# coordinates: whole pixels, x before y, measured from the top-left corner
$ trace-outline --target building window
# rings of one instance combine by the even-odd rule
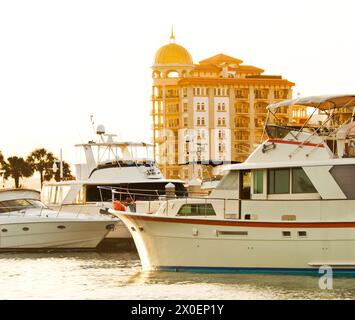
[[[271,194],[289,194],[290,192],[290,171],[287,167],[286,169],[269,169],[268,172],[268,193]]]
[[[218,138],[220,139],[224,139],[224,132],[221,130],[219,130],[218,133]]]
[[[316,189],[315,188],[310,180],[304,171],[303,168],[292,168],[292,193],[317,193]]]
[[[239,99],[242,98],[248,98],[249,91],[246,89],[239,89],[235,90],[235,98]]]
[[[184,103],[183,107],[183,111],[186,112],[188,111],[188,104],[186,103]]]
[[[203,101],[201,104],[201,111],[205,111],[205,104]]]
[[[263,170],[254,170],[253,173],[253,193],[256,194],[263,194]]]
[[[197,102],[197,111],[200,111],[201,107],[200,102]]]
[[[266,90],[256,89],[254,92],[256,100],[257,99],[267,99],[268,97],[268,90]]]
[[[188,118],[186,117],[183,118],[183,123],[184,127],[187,127],[188,125]]]

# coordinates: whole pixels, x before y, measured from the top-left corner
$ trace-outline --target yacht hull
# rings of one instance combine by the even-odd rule
[[[79,205],[74,205],[68,204],[70,205],[54,206],[50,206],[52,210],[56,211],[61,210],[72,213],[80,215],[82,213],[95,216],[99,214],[103,207],[95,204]],[[120,221],[118,221],[115,227],[115,229],[108,232],[105,238],[111,241],[116,241],[114,240],[120,241],[123,239],[132,239],[131,235],[124,224]],[[108,206],[111,206],[111,203],[107,203]]]
[[[274,222],[250,221],[199,219],[118,213],[118,215],[127,226],[133,236],[141,261],[144,270],[161,270],[211,272],[274,273],[318,273],[321,266],[331,266],[335,272],[355,273],[355,222]]]
[[[15,249],[19,250],[30,249],[94,249],[104,238],[113,226],[114,223],[109,221],[71,221],[61,220],[41,222],[37,221],[15,222],[8,221],[10,218],[5,221],[0,221],[0,250]]]

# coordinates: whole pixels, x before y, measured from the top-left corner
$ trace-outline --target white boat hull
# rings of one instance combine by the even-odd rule
[[[293,222],[257,222],[198,219],[191,219],[172,217],[154,216],[120,213],[119,216],[127,226],[133,236],[144,270],[160,269],[181,270],[218,270],[242,272],[251,270],[276,271],[317,271],[320,266],[327,265],[340,270],[355,271],[355,222],[312,222],[303,223]],[[291,231],[291,237],[285,237],[282,231]],[[306,236],[298,236],[299,231],[306,232]]]
[[[0,221],[0,247],[2,250],[7,249],[44,249],[48,248],[59,249],[92,249],[97,247],[97,246],[109,232],[109,228],[113,225],[113,222],[107,221],[83,221],[49,220],[45,222],[41,221],[30,220],[22,223],[15,222],[11,222],[11,218],[7,218],[8,221]]]
[[[85,214],[94,216],[100,214],[100,210],[102,210],[104,206],[93,204],[80,205],[70,204],[69,205],[55,206],[51,205],[50,208],[55,211],[59,211],[57,210],[73,213],[78,215]],[[111,240],[131,239],[132,237],[130,233],[127,229],[125,225],[119,220],[116,225],[114,230],[108,232],[105,238]],[[112,205],[111,203],[106,203],[107,208]]]

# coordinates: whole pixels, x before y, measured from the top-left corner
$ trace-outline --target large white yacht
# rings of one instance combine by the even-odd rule
[[[58,212],[48,209],[45,205],[40,202],[40,197],[39,192],[33,190],[19,189],[5,189],[0,191],[0,250],[10,251],[15,250],[42,249],[94,249],[115,226],[119,220],[112,216],[76,214],[63,212]]]
[[[125,191],[124,198],[120,197],[115,199],[124,202],[128,198],[133,202],[141,200],[155,200],[165,194],[165,187],[171,182],[174,186],[176,195],[186,196],[186,189],[182,180],[166,179],[160,171],[151,154],[153,145],[142,142],[117,142],[115,134],[106,134],[104,126],[99,125],[96,132],[98,140],[75,145],[81,155],[85,161],[75,165],[76,169],[76,180],[71,181],[51,182],[44,183],[41,194],[41,198],[44,203],[55,210],[63,210],[76,213],[83,212],[90,214],[97,214],[101,212],[107,212],[108,208],[112,207],[112,198],[111,187]],[[122,222],[106,236],[105,242],[117,246],[125,246],[133,242],[130,234]],[[157,208],[151,207],[151,213]]]
[[[354,117],[355,95],[341,95],[301,98],[282,102],[268,106],[268,115],[265,127],[268,139],[255,150],[244,163],[231,165],[230,170],[209,197],[168,200],[152,215],[114,211],[127,226],[134,238],[144,269],[183,270],[197,271],[204,270],[235,272],[299,272],[306,273],[318,272],[320,266],[331,266],[335,272],[355,272],[355,121]],[[278,110],[300,104],[326,116],[327,118],[316,126],[311,124],[312,116],[302,127],[296,128],[277,123]],[[341,108],[351,108],[350,117],[340,128],[333,125],[335,117]]]

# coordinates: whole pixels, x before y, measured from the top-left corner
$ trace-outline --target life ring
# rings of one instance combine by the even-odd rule
[[[120,201],[117,200],[113,202],[113,209],[117,211],[126,211],[126,206]]]

